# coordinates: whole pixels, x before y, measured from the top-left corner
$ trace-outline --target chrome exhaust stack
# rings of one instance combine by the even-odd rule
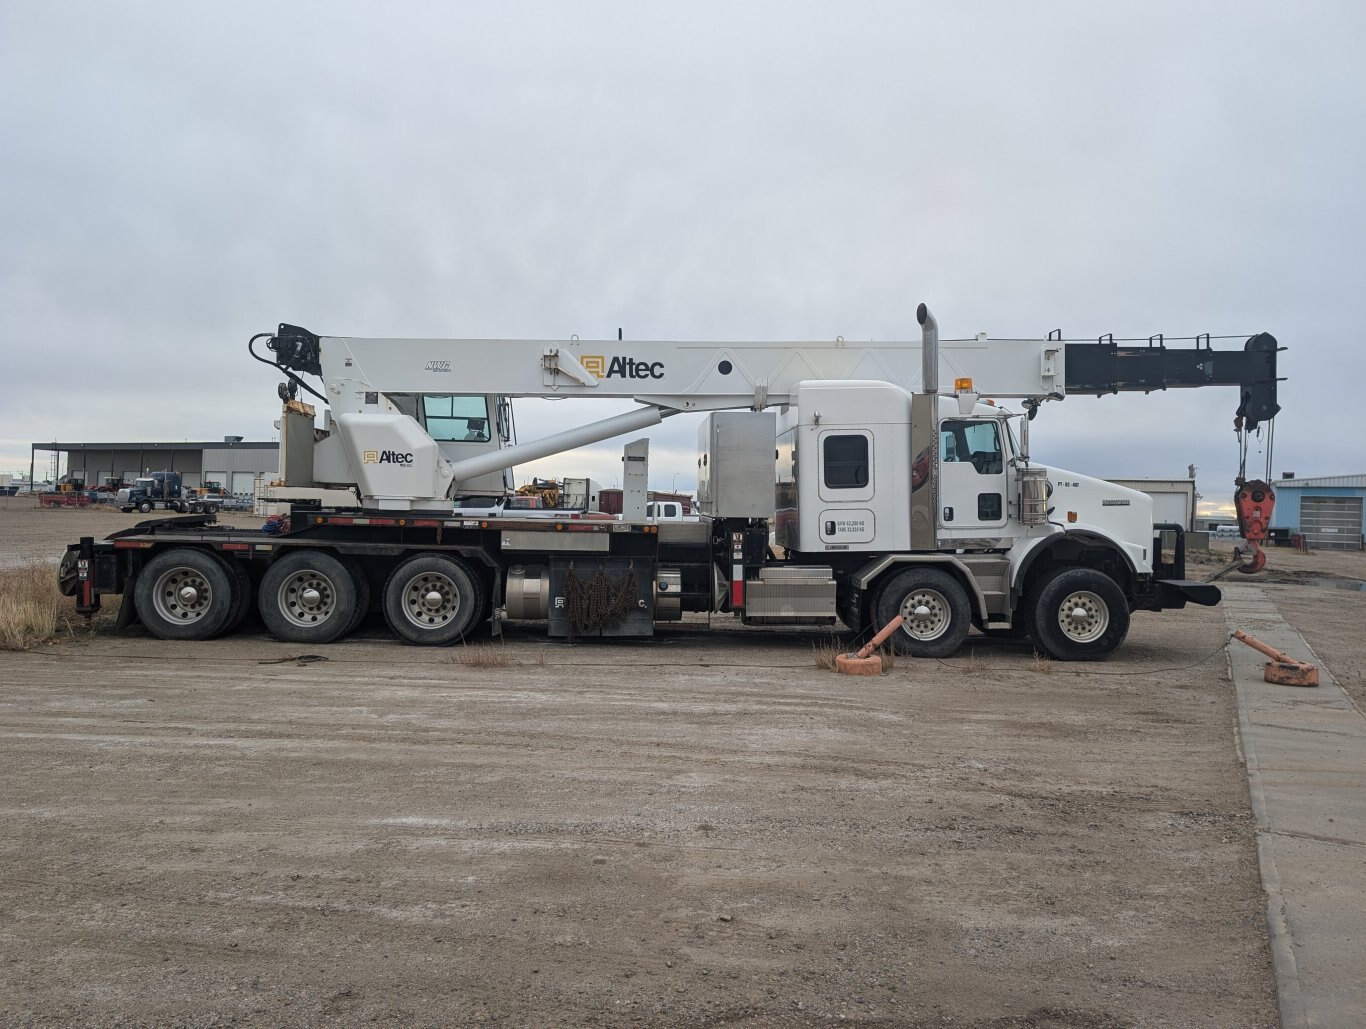
[[[922,380],[921,393],[933,395],[938,393],[938,323],[923,302],[917,307],[917,319],[922,328]]]

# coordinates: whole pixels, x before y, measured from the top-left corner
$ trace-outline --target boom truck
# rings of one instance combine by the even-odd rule
[[[1132,612],[1219,603],[1218,587],[1185,579],[1182,527],[1153,524],[1151,499],[1139,492],[1032,460],[1028,427],[1044,403],[1067,395],[1218,385],[1239,386],[1239,421],[1250,430],[1276,415],[1276,339],[1265,333],[1249,337],[1241,350],[1215,351],[1207,336],[1188,348],[1060,338],[939,340],[936,320],[920,305],[920,342],[650,342],[330,338],[287,323],[251,339],[251,355],[282,373],[281,476],[290,487],[351,487],[358,501],[344,508],[300,500],[271,536],[217,526],[211,516],[160,519],[69,546],[59,577],[81,612],[93,612],[104,594],[123,594],[120,623],[139,621],[160,638],[205,639],[234,629],[253,606],[279,639],[316,645],[341,638],[377,607],[396,636],[413,644],[452,644],[487,624],[496,636],[506,620],[541,622],[551,637],[645,636],[690,612],[728,613],[748,625],[844,625],[857,634],[903,616],[891,646],[912,656],[943,657],[956,652],[973,625],[988,634],[1029,635],[1039,650],[1061,660],[1103,659],[1124,640]],[[460,512],[511,492],[512,466],[647,428],[682,412],[704,413],[699,433],[698,520],[614,519],[471,517]],[[636,409],[524,444],[514,441],[511,401],[519,397],[632,399]],[[648,439],[626,445],[624,493],[644,497]],[[322,430],[299,389],[326,403]],[[940,389],[941,367],[954,386]]]

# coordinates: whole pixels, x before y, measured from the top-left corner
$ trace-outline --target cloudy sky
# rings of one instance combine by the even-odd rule
[[[1363,308],[1366,5],[1343,3],[539,3],[74,3],[9,0],[0,5],[0,470],[27,470],[30,442],[272,438],[277,378],[245,354],[247,336],[288,320],[327,335],[568,338],[689,339],[916,339],[915,304],[928,301],[946,335],[1038,336],[1059,328],[1069,337],[1274,333],[1286,348],[1273,470],[1309,475],[1366,472],[1366,450],[1348,418],[1366,373]],[[1232,388],[1075,398],[1048,407],[1032,429],[1036,459],[1100,476],[1180,477],[1195,463],[1204,497],[1223,498],[1237,469]],[[696,425],[680,417],[654,433],[653,484],[692,488]],[[518,411],[523,440],[603,414],[597,405],[525,403]],[[619,475],[619,442],[520,469],[521,473]],[[1253,446],[1252,471],[1264,470],[1264,444]]]

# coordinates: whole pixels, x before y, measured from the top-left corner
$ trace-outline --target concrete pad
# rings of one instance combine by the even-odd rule
[[[1362,975],[1366,925],[1366,719],[1320,664],[1321,684],[1318,688],[1279,686],[1262,681],[1265,656],[1235,641],[1229,648],[1230,667],[1238,698],[1240,738],[1246,761],[1252,805],[1257,820],[1259,858],[1268,900],[1268,918],[1282,1024],[1286,1026],[1354,1026],[1366,1024],[1366,976]],[[1225,612],[1230,629],[1240,628],[1298,660],[1320,663],[1302,638],[1280,618],[1274,604],[1256,586],[1230,585],[1225,590]]]

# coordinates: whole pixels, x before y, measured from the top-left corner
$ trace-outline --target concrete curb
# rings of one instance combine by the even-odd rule
[[[1282,1026],[1295,1027],[1366,1025],[1366,985],[1359,972],[1360,957],[1366,938],[1366,729],[1366,719],[1320,664],[1322,685],[1310,689],[1267,684],[1261,676],[1266,658],[1245,646],[1231,644],[1228,661],[1238,700],[1238,736],[1248,773],[1251,804],[1256,819],[1259,863],[1267,901],[1267,920]],[[1318,663],[1308,645],[1282,618],[1262,590],[1250,585],[1229,585],[1224,593],[1228,627],[1245,629],[1296,659]]]

